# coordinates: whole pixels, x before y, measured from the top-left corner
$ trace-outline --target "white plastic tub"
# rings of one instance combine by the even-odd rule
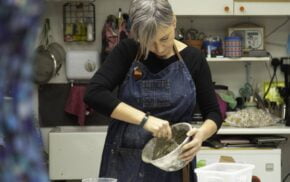
[[[207,166],[195,169],[198,178],[198,182],[251,182],[252,180],[252,175],[254,167],[255,166],[251,164],[231,163],[215,163],[213,164],[207,165]]]
[[[82,182],[117,182],[117,179],[111,178],[85,178],[87,179],[82,179]]]

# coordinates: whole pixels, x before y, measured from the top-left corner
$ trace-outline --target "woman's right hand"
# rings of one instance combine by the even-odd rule
[[[161,119],[158,118],[153,116],[149,116],[148,121],[145,123],[144,128],[144,129],[152,133],[154,137],[160,138],[164,138],[171,139],[172,137],[172,133],[170,125],[168,121]]]

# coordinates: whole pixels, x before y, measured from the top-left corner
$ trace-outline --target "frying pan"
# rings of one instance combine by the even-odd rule
[[[64,48],[60,45],[56,42],[49,44],[46,49],[44,45],[40,45],[36,50],[33,67],[34,71],[34,81],[39,84],[44,84],[48,82],[52,77],[56,76],[63,63],[65,59],[65,52]]]
[[[50,29],[49,20],[45,20],[44,26],[43,27],[42,38],[40,44],[42,44],[36,48],[33,64],[33,68],[34,72],[33,73],[34,81],[38,84],[44,84],[48,82],[52,77],[56,76],[62,65],[65,59],[66,52],[62,46],[56,42],[51,42],[48,37],[49,37],[49,31]]]

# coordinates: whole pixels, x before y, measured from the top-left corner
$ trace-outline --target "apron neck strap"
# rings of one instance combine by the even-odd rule
[[[180,61],[183,61],[183,59],[178,50],[175,44],[173,44],[173,49],[175,53]]]
[[[174,42],[173,46],[173,50],[177,56],[180,61],[183,61],[183,59],[178,50]],[[135,59],[133,60],[138,62],[144,57],[141,55],[141,51],[139,46]]]
[[[136,56],[135,57],[134,61],[139,62],[139,60],[143,58],[143,56],[141,54],[140,45],[139,45]]]

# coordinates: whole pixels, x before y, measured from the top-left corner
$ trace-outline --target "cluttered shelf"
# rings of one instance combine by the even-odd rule
[[[236,58],[220,57],[216,57],[214,58],[207,58],[207,61],[210,62],[267,62],[271,60],[271,58],[269,57],[242,57]]]
[[[251,134],[255,135],[259,135],[278,134],[290,134],[290,127],[285,126],[285,124],[277,124],[275,125],[266,127],[252,128],[241,128],[229,126],[225,126],[223,125],[218,132],[218,134],[223,135],[234,135],[238,134],[245,135]],[[197,124],[193,124],[192,126],[198,128],[202,125]]]

